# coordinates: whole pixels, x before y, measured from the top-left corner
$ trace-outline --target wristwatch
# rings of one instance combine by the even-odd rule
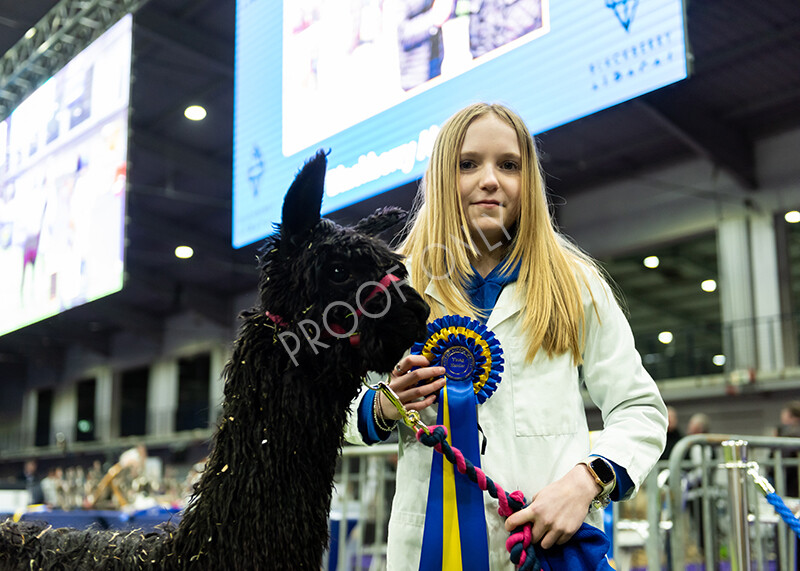
[[[581,461],[582,464],[586,465],[597,484],[601,486],[601,491],[592,501],[590,508],[600,509],[606,507],[610,501],[609,496],[615,487],[616,483],[616,475],[610,463],[603,458],[598,456],[591,456]]]

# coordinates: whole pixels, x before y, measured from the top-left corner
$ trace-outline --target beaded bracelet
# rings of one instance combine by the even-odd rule
[[[373,403],[373,416],[374,422],[377,428],[384,432],[391,432],[396,421],[391,422],[390,424],[386,424],[386,419],[383,412],[382,406],[380,402],[380,393],[378,392],[375,396]]]

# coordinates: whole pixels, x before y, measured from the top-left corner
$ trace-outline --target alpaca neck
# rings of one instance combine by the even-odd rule
[[[215,438],[215,444],[198,487],[199,496],[185,514],[179,533],[185,541],[182,551],[189,558],[201,550],[208,556],[206,563],[211,566],[226,564],[228,568],[271,569],[318,569],[328,541],[328,518],[333,480],[349,403],[357,391],[358,379],[339,380],[331,377],[307,378],[294,369],[284,369],[284,374],[265,385],[247,377],[250,373],[240,361],[229,370],[222,421]],[[325,393],[325,387],[354,386],[352,395]],[[309,387],[322,387],[319,392]]]

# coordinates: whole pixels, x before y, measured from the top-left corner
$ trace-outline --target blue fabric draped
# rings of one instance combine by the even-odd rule
[[[517,281],[519,274],[519,264],[516,264],[509,272],[505,273],[501,272],[502,261],[484,278],[473,268],[473,273],[466,287],[466,291],[471,301],[480,311],[478,318],[481,322],[485,324],[503,288],[508,284]]]
[[[609,538],[600,530],[584,522],[577,532],[564,545],[556,545],[546,550],[536,547],[536,554],[543,571],[614,571],[609,563],[606,555],[609,549]]]

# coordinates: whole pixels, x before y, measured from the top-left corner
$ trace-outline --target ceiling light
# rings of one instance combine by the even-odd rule
[[[193,249],[190,247],[185,245],[181,245],[175,248],[175,256],[182,259],[187,259],[193,257]]]
[[[701,282],[701,289],[706,292],[713,292],[717,289],[717,284],[715,280],[711,279],[708,279]]]
[[[185,117],[193,121],[201,121],[206,117],[207,113],[204,107],[197,105],[191,105],[185,109],[184,113]]]
[[[712,359],[712,363],[717,366],[722,366],[726,363],[726,359],[725,355],[719,354],[715,355],[714,355]]]
[[[658,267],[660,262],[659,258],[653,255],[651,256],[647,256],[643,261],[644,266],[648,268],[653,269]]]
[[[792,223],[796,223],[800,222],[800,211],[793,210],[785,213],[784,217],[787,222]]]
[[[658,341],[665,345],[671,343],[673,340],[673,334],[669,331],[663,331],[658,334]]]
[[[25,39],[29,39],[33,38],[36,34],[37,33],[36,28],[32,27],[28,29],[24,35]]]

